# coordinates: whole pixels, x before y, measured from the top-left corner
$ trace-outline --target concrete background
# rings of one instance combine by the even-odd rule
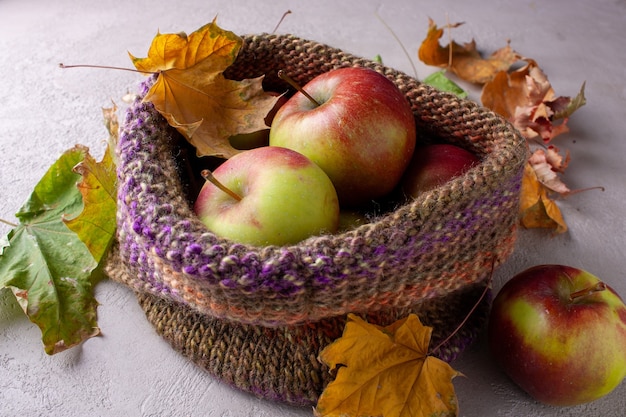
[[[558,95],[575,95],[585,80],[588,103],[570,119],[571,132],[555,142],[573,153],[565,181],[574,189],[602,184],[607,191],[582,193],[559,202],[571,232],[553,237],[544,232],[522,230],[514,256],[494,276],[496,289],[512,275],[537,263],[561,263],[588,269],[626,296],[626,282],[623,275],[626,234],[624,173],[626,113],[626,57],[622,49],[626,23],[626,2],[622,0],[531,1],[527,0],[463,1],[442,0],[362,1],[289,1],[195,0],[167,1],[0,0],[0,218],[11,220],[42,175],[63,151],[78,143],[88,145],[99,159],[106,135],[99,110],[133,90],[142,77],[128,72],[91,69],[60,70],[57,64],[95,64],[131,67],[126,51],[143,57],[157,29],[164,33],[194,30],[218,16],[220,26],[240,34],[270,32],[287,9],[293,11],[277,30],[322,42],[368,58],[380,54],[386,64],[413,75],[409,60],[377,15],[392,28],[414,61],[421,79],[436,69],[418,64],[416,52],[426,33],[429,16],[442,26],[446,20],[467,22],[453,35],[458,42],[475,38],[479,47],[490,53],[510,39],[514,49],[539,61]],[[0,292],[0,416],[273,416],[312,416],[311,409],[298,409],[261,400],[228,388],[185,360],[156,335],[128,289],[107,280],[97,286],[98,312],[102,336],[89,340],[81,346],[51,357],[44,354],[38,329],[28,321],[8,291]],[[539,405],[519,390],[493,366],[482,339],[452,365],[467,377],[454,379],[462,416],[623,416],[626,409],[626,381],[607,397],[580,407],[556,408]],[[0,223],[0,234],[5,235],[10,228]],[[478,91],[472,90],[472,97],[478,100]]]

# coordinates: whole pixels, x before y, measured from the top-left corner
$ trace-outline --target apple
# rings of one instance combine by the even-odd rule
[[[488,343],[494,359],[508,376],[525,391],[537,400],[546,404],[565,406],[590,402],[611,392],[626,377],[626,306],[618,294],[595,276],[583,270],[563,265],[540,265],[521,272],[506,283],[494,299],[488,327]]]
[[[302,88],[311,98],[300,91],[291,97],[278,111],[271,126],[269,142],[271,146],[280,146],[292,149],[303,154],[321,167],[328,175],[335,186],[342,207],[354,207],[387,194],[397,185],[413,154],[416,130],[414,117],[409,102],[395,84],[384,76],[370,69],[353,67],[332,70],[316,77]]]
[[[453,178],[463,174],[473,166],[479,162],[479,158],[474,154],[465,149],[455,145],[449,144],[432,144],[419,147],[415,149],[413,157],[401,181],[401,191],[405,197],[416,198],[422,193],[442,185]]]
[[[333,184],[323,170],[304,156],[290,149],[267,146],[241,152],[227,160],[215,169],[211,176],[205,172],[205,178],[210,179],[203,186],[194,205],[194,211],[211,232],[237,242],[259,246],[293,244],[313,235],[336,232],[339,220],[339,203]]]

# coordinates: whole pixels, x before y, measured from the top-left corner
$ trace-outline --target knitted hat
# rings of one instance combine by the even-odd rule
[[[433,346],[453,332],[477,302],[489,281],[490,273],[510,255],[514,246],[522,169],[528,155],[524,140],[505,119],[474,103],[433,89],[400,72],[322,44],[287,35],[245,35],[243,48],[226,75],[234,80],[265,75],[264,88],[284,92],[288,87],[275,75],[280,68],[302,85],[321,73],[340,67],[357,66],[372,68],[391,79],[407,97],[416,118],[419,144],[433,141],[457,144],[479,156],[480,163],[458,177],[410,202],[380,213],[370,222],[343,233],[312,237],[295,245],[258,247],[235,243],[210,233],[192,211],[198,162],[191,148],[151,105],[140,100],[154,80],[150,79],[141,85],[140,97],[128,110],[118,145],[118,240],[107,267],[108,275],[134,289],[149,321],[173,347],[223,381],[262,397],[300,405],[315,403],[330,377],[326,368],[316,360],[320,350],[341,335],[347,313],[355,313],[378,325],[385,325],[416,312],[424,323],[433,327]],[[490,308],[487,296],[460,331],[434,354],[451,361],[475,338]]]

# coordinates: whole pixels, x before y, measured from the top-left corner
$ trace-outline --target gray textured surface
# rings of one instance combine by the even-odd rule
[[[619,0],[541,2],[537,1],[334,1],[177,1],[174,7],[163,1],[0,0],[0,218],[13,220],[13,213],[20,207],[45,171],[63,151],[78,143],[89,145],[99,158],[106,133],[102,125],[100,108],[116,102],[142,78],[136,74],[111,70],[58,69],[58,62],[130,66],[126,50],[143,57],[155,32],[193,31],[219,14],[219,25],[240,34],[271,31],[285,10],[293,10],[278,30],[323,42],[367,58],[380,54],[387,65],[414,73],[402,49],[376,15],[389,24],[417,63],[416,52],[426,32],[429,16],[442,25],[446,20],[467,22],[454,36],[462,42],[474,37],[480,47],[492,52],[511,38],[513,48],[539,61],[559,95],[574,95],[586,79],[588,103],[570,121],[571,132],[555,142],[573,153],[566,180],[573,189],[603,184],[607,191],[578,194],[560,203],[571,230],[567,234],[550,238],[544,232],[522,231],[515,254],[495,275],[496,288],[513,274],[538,263],[563,263],[588,269],[626,296],[626,282],[623,274],[626,237],[624,169],[626,117],[626,60],[622,44],[626,23],[626,2]],[[311,409],[296,409],[260,400],[228,388],[184,360],[153,332],[129,290],[108,281],[97,286],[99,322],[103,334],[82,346],[49,358],[42,350],[39,330],[29,322],[6,291],[0,294],[0,416],[287,416],[309,416]],[[605,398],[581,407],[553,408],[536,404],[508,381],[492,364],[482,340],[452,365],[467,376],[454,380],[463,416],[622,416],[626,406],[626,382]],[[418,75],[423,78],[435,69],[417,64]],[[0,223],[0,234],[8,233],[8,227]]]

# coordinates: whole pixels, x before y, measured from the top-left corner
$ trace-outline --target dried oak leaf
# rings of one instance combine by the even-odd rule
[[[439,42],[445,29],[437,27],[433,20],[429,18],[429,26],[427,34],[418,51],[418,56],[421,61],[428,65],[446,68],[462,79],[472,83],[483,84],[489,81],[499,72],[508,70],[512,64],[519,60],[519,56],[508,44],[484,59],[476,48],[475,40],[461,45],[452,40],[447,46],[441,46]],[[446,26],[452,28],[459,26],[463,23],[457,23]]]
[[[535,169],[530,162],[526,163],[522,182],[520,204],[520,216],[521,224],[527,228],[543,228],[552,229],[557,233],[563,233],[567,231],[567,226],[560,210],[556,203],[548,197],[548,188],[542,184],[538,177]]]
[[[458,412],[457,399],[451,379],[460,374],[443,361],[427,354],[432,328],[422,325],[418,317],[413,314],[384,328],[366,322],[357,316],[350,313],[342,336],[321,352],[319,359],[330,367],[332,373],[336,371],[336,378],[322,392],[315,410],[317,416],[340,417],[382,416],[389,417],[456,416]]]
[[[568,131],[567,122],[568,117],[585,104],[584,89],[584,82],[577,97],[557,97],[546,75],[534,60],[525,58],[527,64],[520,68],[511,72],[504,70],[496,74],[494,78],[483,86],[481,97],[482,104],[511,121],[524,137],[529,140],[539,138],[547,143],[557,136]]]
[[[231,147],[228,138],[237,134],[245,134],[267,129],[264,118],[275,105],[278,98],[265,92],[262,87],[262,77],[238,81],[226,79],[223,73],[235,60],[242,45],[242,39],[233,33],[220,28],[215,20],[188,35],[184,33],[174,34],[157,34],[153,40],[146,58],[137,58],[129,54],[133,63],[138,70],[145,73],[158,73],[158,77],[143,100],[152,103],[159,112],[195,147],[199,156],[209,155],[228,158],[241,151]]]

